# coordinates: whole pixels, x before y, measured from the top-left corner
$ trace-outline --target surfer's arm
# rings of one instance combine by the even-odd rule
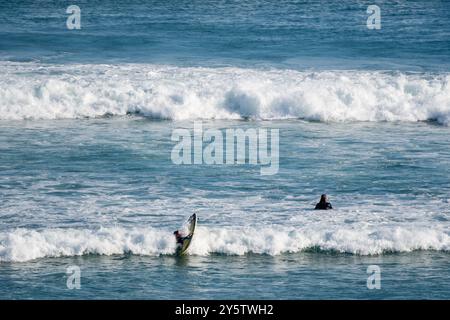
[[[191,239],[192,238],[192,234],[189,235],[182,238],[183,240],[187,239]]]

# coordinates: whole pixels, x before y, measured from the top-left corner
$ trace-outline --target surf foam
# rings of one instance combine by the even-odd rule
[[[437,229],[393,227],[386,227],[376,230],[368,228],[364,229],[346,229],[326,230],[298,229],[282,227],[253,229],[249,228],[217,228],[199,227],[188,254],[199,255],[221,254],[232,255],[244,255],[249,253],[275,255],[286,253],[295,253],[307,250],[332,251],[362,255],[371,255],[389,252],[409,252],[415,250],[431,250],[450,251],[450,236],[447,230]],[[0,262],[22,262],[45,257],[79,256],[92,254],[105,255],[111,255],[128,253],[152,256],[175,254],[175,245],[172,233],[168,230],[113,227],[94,230],[62,229],[49,229],[41,230],[17,229],[12,231],[0,233]]]
[[[142,64],[100,65],[50,65],[31,63],[18,63],[2,62],[0,66],[0,119],[6,120],[79,118],[136,113],[159,119],[185,120],[190,119],[281,119],[298,118],[317,121],[419,121],[434,120],[444,125],[450,124],[450,74],[410,74],[386,72],[348,71],[325,71],[315,72],[271,69],[267,70],[232,68],[188,68]]]

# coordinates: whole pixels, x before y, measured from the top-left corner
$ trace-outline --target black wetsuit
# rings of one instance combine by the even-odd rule
[[[333,209],[331,203],[327,202],[320,202],[316,204],[315,209],[316,210],[324,210]]]
[[[183,245],[184,240],[185,238],[181,236],[177,236],[176,239],[176,243],[182,245]]]

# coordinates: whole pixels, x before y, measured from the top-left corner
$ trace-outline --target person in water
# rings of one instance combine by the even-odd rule
[[[183,245],[184,238],[181,233],[177,230],[175,231],[173,232],[175,233],[173,233],[176,239],[176,243],[182,245]]]
[[[315,209],[316,210],[324,210],[333,209],[331,204],[332,203],[328,202],[328,198],[326,194],[322,194],[320,199],[319,203],[316,204]]]

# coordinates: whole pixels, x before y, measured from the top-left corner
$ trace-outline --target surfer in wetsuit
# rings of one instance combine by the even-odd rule
[[[176,239],[176,243],[182,245],[183,245],[184,238],[178,230],[175,230],[177,231],[173,231],[175,232],[173,233]]]
[[[326,194],[322,194],[320,199],[319,203],[316,204],[315,209],[316,210],[324,210],[333,209],[331,204],[332,203],[328,202],[328,198]]]
[[[197,217],[194,213],[188,220],[186,225],[185,226],[187,230],[186,231],[187,235],[185,235],[181,232],[178,230],[174,231],[173,233],[175,237],[176,243],[176,250],[175,255],[179,256],[184,254],[189,247],[192,241],[192,239],[197,221]]]

